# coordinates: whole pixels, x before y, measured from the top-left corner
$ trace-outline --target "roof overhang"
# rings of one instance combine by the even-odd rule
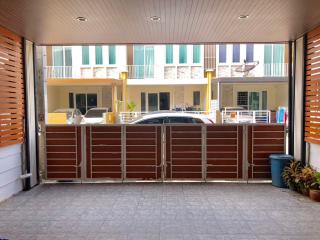
[[[316,26],[320,24],[320,0],[184,0],[158,0],[154,1],[138,0],[89,0],[1,0],[0,5],[0,25],[38,44],[50,45],[87,44],[105,44],[156,43],[160,44],[167,43],[233,43],[258,42],[262,43],[269,42],[283,42],[296,39]],[[161,19],[155,22],[150,19],[157,15]],[[85,17],[87,21],[78,21],[76,17]],[[239,15],[249,15],[244,19],[239,19]]]

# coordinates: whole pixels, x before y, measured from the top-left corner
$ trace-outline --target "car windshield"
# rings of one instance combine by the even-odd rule
[[[103,117],[103,113],[107,112],[107,110],[105,109],[92,109],[88,111],[85,116],[87,118],[101,118]]]

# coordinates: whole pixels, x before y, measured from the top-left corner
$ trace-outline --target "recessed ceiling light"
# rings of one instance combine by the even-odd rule
[[[87,18],[85,17],[77,17],[76,20],[80,22],[86,22],[87,20]]]
[[[241,15],[237,18],[240,19],[245,19],[249,18],[249,15]]]
[[[150,20],[156,22],[158,22],[162,19],[158,16],[152,16],[151,18],[150,16]]]

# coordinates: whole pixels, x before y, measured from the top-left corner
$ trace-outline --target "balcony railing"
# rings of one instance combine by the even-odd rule
[[[221,115],[222,117],[222,123],[270,123],[271,121],[271,112],[268,110],[243,110],[239,111],[229,110],[224,110]]]
[[[121,70],[122,69],[117,66],[93,66],[95,67],[87,66],[76,67],[70,66],[47,66],[45,69],[47,78],[114,78],[118,79],[119,78],[119,74]]]
[[[252,64],[252,69],[248,71],[244,71],[244,69],[243,64],[219,64],[217,67],[217,77],[221,78],[224,77],[287,77],[288,75],[288,64],[286,63],[274,63],[272,64],[258,64],[254,67],[253,68],[254,64]],[[250,69],[251,64],[247,64],[246,67],[247,65]]]
[[[128,79],[199,79],[204,78],[204,67],[197,65],[130,65],[127,66],[128,74]]]

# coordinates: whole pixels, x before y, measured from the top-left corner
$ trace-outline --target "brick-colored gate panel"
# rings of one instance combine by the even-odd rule
[[[146,179],[144,180],[152,179],[154,180],[162,178],[161,153],[161,126],[155,126],[137,125],[135,126],[126,126],[126,145],[125,178],[130,179]]]
[[[166,179],[202,179],[202,126],[188,125],[190,126],[166,126]]]
[[[248,128],[248,164],[249,162],[248,176],[249,178],[264,179],[269,179],[271,176],[271,171],[269,159],[269,155],[275,153],[285,153],[285,125],[249,125]]]
[[[122,165],[121,144],[122,146],[121,137],[121,126],[86,126],[87,156],[87,178],[91,178],[95,179],[99,178],[110,179],[122,179]]]
[[[242,178],[242,167],[243,159],[242,155],[243,139],[242,141],[243,133],[243,126],[231,125],[213,125],[211,126],[207,126],[207,131],[206,142],[207,146],[206,153],[207,162],[206,177],[214,179],[222,179],[231,178],[235,179]]]
[[[80,165],[81,161],[81,150],[82,152],[81,143],[81,128],[76,126],[46,126],[46,147],[47,163],[46,161],[47,169],[47,179],[76,179],[81,178],[81,169]]]

